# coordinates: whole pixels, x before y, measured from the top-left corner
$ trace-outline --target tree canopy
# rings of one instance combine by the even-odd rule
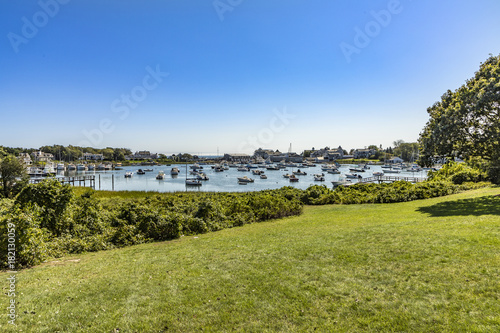
[[[24,166],[15,156],[9,155],[10,156],[3,157],[0,161],[0,181],[2,195],[6,197],[10,197],[21,189],[26,183],[28,178],[26,170]]]
[[[460,156],[464,158],[482,158],[490,161],[492,168],[498,167],[500,159],[499,143],[500,139],[500,55],[496,56],[491,55],[485,62],[480,64],[480,68],[471,79],[455,91],[448,90],[439,101],[427,109],[430,118],[420,135],[419,141],[421,145],[421,164],[430,165],[436,156],[450,158]]]

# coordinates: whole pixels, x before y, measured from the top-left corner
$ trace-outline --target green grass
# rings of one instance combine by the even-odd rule
[[[199,331],[222,332],[236,331],[253,332],[363,332],[492,332],[500,330],[500,199],[500,188],[487,188],[439,198],[395,204],[306,207],[302,216],[249,225],[163,243],[154,243],[60,259],[18,273],[18,327],[13,331],[34,332],[189,332]],[[12,331],[3,314],[0,331]],[[0,307],[6,313],[8,298],[2,297]],[[7,286],[6,273],[0,273],[4,291]]]

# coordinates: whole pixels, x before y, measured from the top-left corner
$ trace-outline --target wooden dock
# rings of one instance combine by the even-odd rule
[[[405,181],[413,183],[423,182],[424,181],[428,179],[425,177],[417,177],[395,176],[372,176],[374,177],[369,177],[360,179],[359,178],[357,183],[365,183],[380,182],[378,183],[384,182]]]
[[[49,178],[51,177],[39,178],[31,178],[29,182],[31,184],[37,184],[41,182],[46,179],[54,179],[58,181],[63,184],[69,184],[73,186],[80,186],[87,187],[87,185],[93,189],[95,189],[95,183],[96,185],[95,179],[95,175],[85,175],[85,176],[63,177],[55,177]]]

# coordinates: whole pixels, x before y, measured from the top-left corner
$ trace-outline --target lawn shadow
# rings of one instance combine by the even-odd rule
[[[438,203],[431,206],[421,207],[416,210],[423,213],[427,213],[434,217],[443,216],[469,216],[492,215],[500,215],[500,195],[494,195],[468,199],[463,199]]]

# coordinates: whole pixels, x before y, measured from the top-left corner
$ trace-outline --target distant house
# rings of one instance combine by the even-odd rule
[[[104,155],[102,154],[96,154],[88,153],[84,153],[81,159],[84,160],[88,160],[95,161],[104,160]]]
[[[371,156],[377,152],[373,149],[356,149],[353,154],[355,159],[369,158]]]
[[[251,158],[251,156],[247,154],[226,154],[228,153],[224,154],[224,160],[234,162],[249,162]]]
[[[322,149],[316,150],[311,152],[311,157],[314,158],[318,158],[322,157],[324,161],[333,161],[339,159],[343,159],[344,157],[344,151],[343,149],[340,145],[337,149],[331,149],[328,147],[326,147]]]
[[[52,161],[54,157],[53,154],[47,153],[40,151],[36,151],[31,154],[32,159],[35,163],[44,162],[48,162]]]
[[[156,154],[151,154],[150,151],[139,151],[130,156],[129,154],[128,159],[135,160],[158,159],[160,155]]]
[[[399,157],[394,157],[392,158],[387,162],[391,163],[395,163],[395,164],[399,163],[403,163],[403,159],[402,159]]]
[[[29,153],[20,153],[18,157],[18,158],[23,164],[27,165],[31,165],[32,163],[31,157],[30,157]]]

